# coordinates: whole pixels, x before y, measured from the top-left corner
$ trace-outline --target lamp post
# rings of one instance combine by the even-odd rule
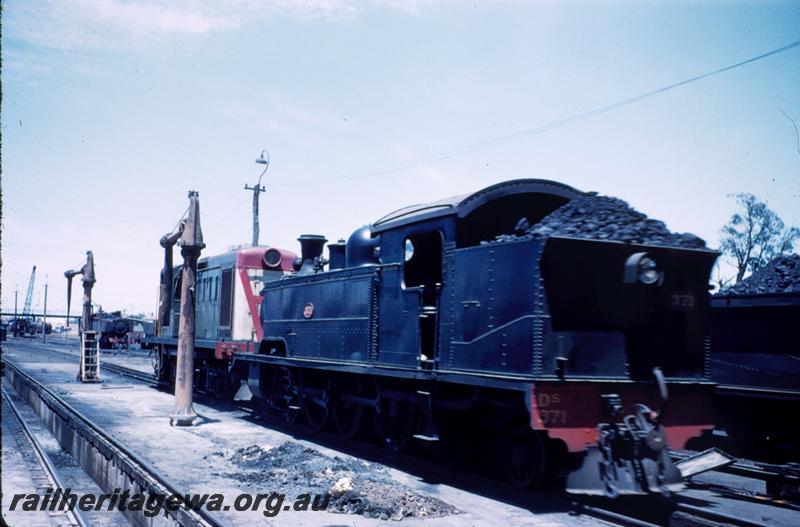
[[[269,154],[266,150],[262,150],[260,157],[254,162],[265,166],[255,186],[251,187],[246,184],[244,188],[253,191],[253,232],[252,245],[257,247],[259,239],[259,194],[265,191],[265,187],[261,186],[261,180],[268,168],[269,164]]]
[[[47,326],[47,300],[48,292],[47,275],[46,278],[44,297],[44,301],[43,314],[42,325],[43,323],[42,332],[42,342],[44,343],[46,342]]]

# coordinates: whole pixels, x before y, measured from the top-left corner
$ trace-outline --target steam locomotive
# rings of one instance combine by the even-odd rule
[[[130,343],[142,339],[139,337],[153,332],[153,324],[150,320],[139,318],[123,316],[121,311],[107,312],[101,310],[92,315],[93,329],[99,333],[99,347],[104,350],[119,348],[127,349]]]
[[[355,437],[369,421],[382,444],[397,451],[415,440],[492,453],[492,461],[516,487],[536,486],[557,462],[573,469],[566,484],[571,492],[611,496],[680,490],[682,477],[667,455],[667,442],[676,449],[713,427],[713,386],[709,381],[705,332],[709,274],[717,253],[704,249],[688,249],[554,236],[493,242],[525,216],[532,224],[583,193],[557,182],[528,179],[500,183],[465,196],[404,208],[354,232],[347,241],[328,244],[329,258],[323,258],[324,236],[301,235],[301,255],[277,248],[253,247],[199,260],[197,293],[196,388],[239,398],[250,396],[290,420],[303,419],[315,429],[330,428],[346,439]],[[173,295],[171,315],[154,341],[160,348],[157,373],[165,383],[173,379],[179,308],[179,273],[164,271],[161,278]]]
[[[93,314],[92,319],[93,327],[99,334],[99,345],[101,349],[111,349],[117,347],[127,347],[127,335],[131,328],[129,321],[122,317],[121,311],[108,312],[102,311]]]

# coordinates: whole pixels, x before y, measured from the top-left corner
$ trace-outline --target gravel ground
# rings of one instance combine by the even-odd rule
[[[670,232],[663,222],[652,219],[630,207],[625,201],[617,198],[599,195],[590,192],[584,196],[573,200],[552,212],[535,225],[530,225],[526,217],[520,219],[513,234],[502,235],[495,238],[494,242],[514,241],[522,239],[543,238],[551,236],[564,236],[591,239],[610,240],[632,243],[690,248],[695,249],[706,247],[705,241],[692,234]]]
[[[363,516],[385,520],[399,520],[410,517],[419,518],[436,518],[459,513],[458,509],[437,498],[420,494],[400,483],[393,481],[387,468],[347,456],[327,456],[318,451],[293,442],[286,442],[275,447],[254,444],[232,450],[216,451],[206,456],[211,460],[223,460],[234,470],[224,475],[253,486],[269,489],[279,488],[284,492],[297,495],[304,493],[331,494],[329,511]]]
[[[794,254],[776,258],[769,262],[766,266],[740,282],[721,291],[718,295],[741,294],[764,294],[779,293],[800,292],[800,255]]]

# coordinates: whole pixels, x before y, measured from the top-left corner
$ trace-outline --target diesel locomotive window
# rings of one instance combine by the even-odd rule
[[[222,273],[221,296],[220,301],[219,322],[219,326],[224,327],[230,327],[231,323],[232,310],[233,278],[233,269],[225,269]]]
[[[412,235],[404,240],[404,281],[405,287],[413,287],[424,286],[428,289],[434,290],[436,284],[442,282],[442,253],[443,247],[442,236],[439,230]]]

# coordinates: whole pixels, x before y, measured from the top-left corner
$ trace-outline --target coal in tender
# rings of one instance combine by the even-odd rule
[[[496,237],[494,242],[515,241],[523,239],[545,238],[551,236],[560,236],[599,240],[609,240],[630,243],[699,249],[707,247],[703,239],[689,233],[672,233],[663,222],[649,218],[631,207],[624,201],[618,198],[597,195],[596,193],[588,193],[558,208],[534,225],[530,225],[527,218],[520,218],[513,233]]]
[[[778,257],[772,260],[765,266],[737,284],[722,290],[719,295],[741,294],[750,295],[785,293],[800,293],[800,254],[791,255]]]

